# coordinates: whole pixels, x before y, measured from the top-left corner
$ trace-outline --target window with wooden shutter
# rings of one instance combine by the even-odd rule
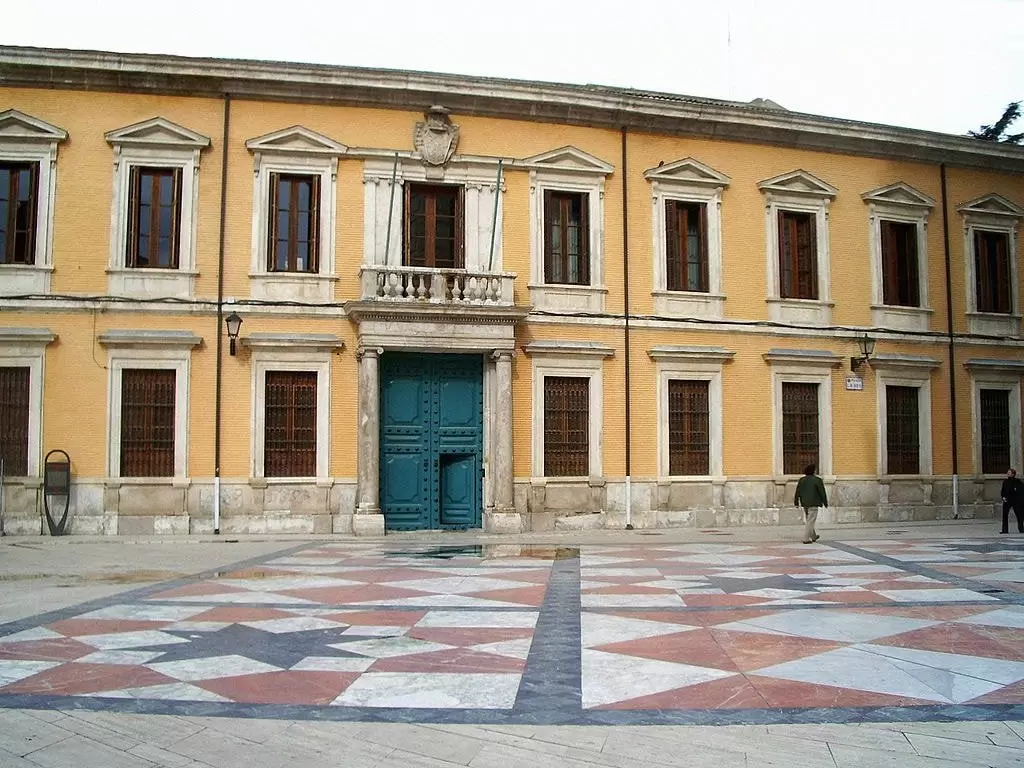
[[[819,462],[819,441],[818,384],[810,383],[782,382],[783,439],[783,473],[788,474],[802,474],[808,464]]]
[[[880,229],[882,252],[883,284],[883,301],[885,305],[916,307],[920,306],[918,261],[917,224],[911,223],[881,220]]]
[[[313,371],[267,371],[265,389],[264,477],[315,477],[317,472],[317,373]]]
[[[545,190],[544,195],[544,262],[545,284],[590,285],[589,223],[589,195],[582,193],[573,193]]]
[[[4,476],[26,476],[28,471],[30,368],[26,367],[0,367],[0,456],[4,462],[3,472]]]
[[[668,387],[669,474],[675,476],[705,476],[709,474],[709,382],[702,380],[669,380]]]
[[[122,373],[120,444],[121,458],[120,475],[126,477],[172,477],[175,473],[174,459],[175,451],[175,406],[176,374],[175,370],[124,369]]]
[[[0,264],[11,264],[30,265],[35,263],[35,244],[39,167],[39,163],[18,163],[2,162],[0,166]]]
[[[982,472],[986,474],[1002,474],[1010,467],[1010,447],[1009,390],[980,389],[981,452]]]
[[[589,379],[585,377],[562,377],[544,376],[544,476],[589,476]]]
[[[268,230],[268,272],[318,273],[320,220],[319,215],[320,189],[320,177],[315,175],[301,175],[270,173],[270,220]]]
[[[129,178],[129,201],[126,267],[177,269],[180,233],[182,168],[155,168],[132,166]]]
[[[974,234],[975,260],[975,272],[977,311],[1006,314],[1011,313],[1011,273],[1008,255],[1008,235],[1004,232],[998,232],[975,229]]]
[[[818,299],[817,249],[815,215],[808,213],[781,210],[778,212],[780,297],[785,298]]]
[[[666,284],[668,290],[708,292],[707,225],[706,204],[666,200]]]
[[[904,474],[920,474],[920,453],[919,412],[918,403],[919,391],[917,387],[894,386],[886,385],[886,429],[887,473],[891,475]]]
[[[405,190],[405,247],[402,261],[406,266],[457,269],[464,268],[464,230],[463,191],[462,186],[414,184],[407,184]]]

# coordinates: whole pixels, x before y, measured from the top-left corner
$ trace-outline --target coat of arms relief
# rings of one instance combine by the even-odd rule
[[[449,110],[441,106],[434,105],[424,115],[425,121],[416,123],[414,131],[414,146],[426,164],[434,166],[443,166],[450,160],[455,151],[459,136],[459,126],[452,124],[449,116]]]

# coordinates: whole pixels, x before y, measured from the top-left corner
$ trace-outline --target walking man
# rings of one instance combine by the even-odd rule
[[[805,467],[803,476],[797,484],[794,500],[794,506],[803,507],[805,516],[805,529],[803,543],[808,544],[813,543],[819,539],[815,527],[819,507],[828,507],[827,493],[822,479],[816,475],[816,465],[812,463]]]
[[[1018,532],[1024,534],[1024,483],[1016,475],[1016,470],[1011,467],[1007,472],[1001,487],[1002,509],[1002,534],[1008,533],[1008,518],[1011,507],[1016,515]]]

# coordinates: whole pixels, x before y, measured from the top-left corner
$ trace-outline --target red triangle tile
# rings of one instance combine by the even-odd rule
[[[380,568],[350,571],[340,571],[329,574],[317,574],[321,575],[328,575],[336,578],[373,584],[403,581],[415,582],[419,580],[441,578],[450,575],[441,570],[433,570],[425,568],[397,567],[393,568]]]
[[[830,686],[790,681],[748,674],[747,679],[763,697],[769,707],[777,708],[806,707],[858,707],[905,706],[926,705],[934,707],[936,702]]]
[[[148,599],[165,599],[189,597],[197,597],[244,592],[249,590],[245,588],[235,587],[221,581],[209,581],[186,585],[154,594]]]
[[[427,611],[340,611],[336,613],[324,614],[321,618],[340,622],[355,626],[397,626],[410,627],[414,625],[426,615]]]
[[[951,623],[936,625],[876,640],[876,644],[962,655],[984,657],[1015,661],[1024,661],[1024,633],[1020,629]]]
[[[159,629],[174,622],[163,620],[94,619],[88,618],[71,618],[47,624],[45,627],[68,637],[102,634],[109,634],[141,630]]]
[[[58,661],[70,661],[95,652],[95,648],[71,638],[52,638],[39,640],[11,643],[0,643],[0,659],[13,660]]]
[[[275,608],[223,606],[217,606],[191,617],[186,621],[193,622],[208,622],[231,623],[260,621],[284,618],[295,618],[295,614]]]
[[[794,636],[744,632],[712,628],[711,633],[715,640],[739,670],[746,672],[784,662],[814,655],[845,646],[841,643]]]
[[[278,671],[272,672],[196,681],[191,684],[240,703],[328,705],[359,677],[360,673],[353,672],[305,671]]]
[[[372,584],[367,585],[343,587],[325,587],[302,589],[276,590],[280,594],[330,604],[347,604],[368,603],[383,600],[399,599],[410,597],[421,597],[429,593],[425,591]]]
[[[1020,681],[971,700],[965,703],[976,704],[1006,704],[1019,705],[1024,704],[1024,681]]]
[[[981,614],[992,610],[999,606],[990,604],[979,606],[904,606],[894,603],[891,607],[865,608],[858,608],[855,613],[862,614],[893,616],[930,620],[949,621]]]
[[[598,707],[598,709],[631,710],[688,709],[724,709],[763,708],[768,705],[760,692],[741,675],[730,677],[618,702]]]
[[[774,599],[765,597],[735,594],[683,594],[681,596],[687,607],[740,607],[761,604]]]
[[[686,632],[612,643],[595,647],[595,650],[626,655],[731,671],[737,671],[736,665],[718,644],[710,631],[705,628]]]
[[[0,690],[4,693],[66,695],[93,694],[133,687],[174,683],[178,681],[145,667],[124,665],[66,663],[14,683]]]
[[[621,584],[613,586],[589,588],[583,589],[583,594],[593,595],[594,594],[654,594],[658,595],[671,594],[675,594],[674,589],[643,586],[635,584]]]
[[[860,589],[824,592],[806,596],[804,599],[808,599],[817,601],[835,603],[890,603],[891,601],[887,598],[874,592]]]
[[[540,606],[543,602],[547,588],[542,586],[497,590],[468,593],[468,596],[484,599],[533,606]]]
[[[377,660],[369,670],[373,672],[438,673],[456,673],[460,674],[481,673],[521,672],[525,666],[524,660],[460,648],[456,648]]]

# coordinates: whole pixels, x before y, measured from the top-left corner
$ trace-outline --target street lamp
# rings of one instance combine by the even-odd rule
[[[234,311],[226,317],[225,320],[229,342],[229,354],[233,357],[236,353],[236,340],[239,335],[242,318]]]
[[[859,366],[869,361],[874,350],[875,344],[875,340],[865,333],[858,341],[861,354],[859,357],[854,356],[850,358],[851,371],[856,371]]]

